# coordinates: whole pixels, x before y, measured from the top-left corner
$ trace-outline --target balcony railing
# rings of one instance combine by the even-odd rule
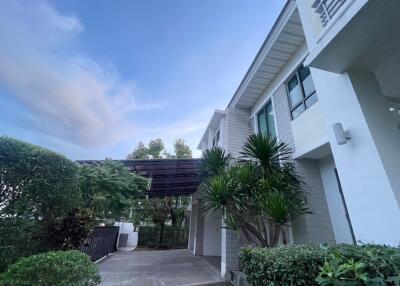
[[[314,0],[312,3],[312,7],[319,18],[323,27],[324,27],[331,21],[334,16],[339,10],[348,0]]]

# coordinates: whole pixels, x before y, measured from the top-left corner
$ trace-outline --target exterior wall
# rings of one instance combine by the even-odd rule
[[[346,216],[346,210],[340,193],[339,184],[336,177],[335,172],[335,165],[333,157],[331,155],[326,157],[319,160],[319,165],[326,198],[331,219],[336,242],[339,243],[353,243],[353,239],[350,227],[349,222]]]
[[[300,115],[291,122],[291,126],[293,135],[294,144],[296,148],[296,152],[295,157],[305,153],[320,146],[324,144],[328,141],[328,136],[325,124],[324,123],[322,114],[320,110],[320,106],[319,102],[315,102],[311,107],[307,109]]]
[[[311,70],[314,79],[329,136],[334,159],[341,181],[345,198],[355,234],[357,240],[397,245],[400,237],[400,211],[396,196],[396,179],[390,180],[390,168],[395,167],[399,169],[400,135],[397,129],[386,122],[386,117],[389,113],[382,103],[383,97],[380,92],[376,81],[368,75],[346,74],[337,74],[317,69]],[[351,139],[346,145],[337,145],[331,125],[337,122],[342,123],[345,129],[350,132]],[[372,131],[381,137],[378,141],[371,133]],[[382,128],[381,132],[377,132],[376,128]],[[382,152],[388,152],[384,157]],[[397,149],[393,148],[397,143]]]
[[[319,18],[311,7],[313,1],[309,0],[297,0],[296,3],[299,12],[310,53],[310,55],[307,59],[307,63],[311,61],[327,47],[327,46],[335,37],[350,21],[361,9],[369,0],[347,0],[340,10],[335,14],[333,19],[324,27],[320,26],[318,22]]]
[[[294,221],[292,225],[292,233],[294,243],[311,243],[334,242],[334,237],[328,209],[318,165],[318,161],[307,159],[295,160],[296,166],[299,173],[304,179],[311,191],[309,198],[309,206],[313,213],[301,217]],[[273,95],[273,99],[276,118],[276,123],[278,130],[280,140],[288,144],[292,149],[296,149],[293,136],[290,113],[285,84],[281,85]]]
[[[238,239],[236,234],[229,228],[225,227],[224,223],[222,223],[223,227],[222,230],[221,251],[221,277],[225,278],[229,275],[229,271],[234,270],[239,270],[239,261],[240,243]]]
[[[226,116],[226,124],[227,128],[226,129],[227,143],[226,145],[227,151],[231,153],[233,157],[240,157],[240,152],[247,137],[252,134],[252,127],[250,123],[250,114],[249,110],[238,108],[228,108]]]
[[[203,255],[208,256],[221,256],[221,236],[222,216],[220,212],[205,216],[204,221],[204,230],[203,251]]]

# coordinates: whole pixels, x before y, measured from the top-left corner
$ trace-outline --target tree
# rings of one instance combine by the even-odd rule
[[[119,219],[130,207],[130,200],[134,199],[143,198],[148,187],[148,180],[131,172],[120,163],[107,159],[104,161],[95,165],[83,164],[79,170],[79,181],[78,186],[83,198],[84,207],[92,210],[95,216],[99,218],[110,218]]]
[[[138,146],[136,148],[132,153],[128,154],[127,159],[159,159],[163,158],[162,153],[165,148],[165,144],[163,142],[160,138],[156,138],[158,139],[150,140],[147,147],[145,146],[143,142],[139,142]]]
[[[176,139],[174,143],[174,154],[170,154],[165,148],[164,142],[159,138],[158,139],[150,140],[146,148],[143,142],[139,142],[138,146],[136,147],[134,151],[128,154],[127,159],[133,160],[136,159],[183,159],[192,158],[192,152],[190,148],[183,139]]]
[[[80,165],[64,156],[44,148],[18,140],[6,137],[0,137],[0,269],[22,256],[49,250],[77,248],[93,227],[95,218],[117,218],[130,207],[129,200],[144,197],[144,191],[148,186],[148,180],[132,173],[122,165],[107,159],[103,164],[93,165]]]
[[[286,228],[290,226],[290,222],[299,216],[309,212],[306,203],[306,199],[303,189],[304,185],[297,175],[294,166],[290,160],[291,149],[285,144],[278,142],[276,138],[260,134],[249,136],[241,153],[243,158],[238,162],[232,165],[230,154],[226,154],[223,150],[217,147],[203,153],[203,160],[202,167],[203,173],[207,176],[202,185],[202,197],[205,209],[209,212],[219,210],[223,211],[226,225],[235,231],[242,242],[249,244],[255,244],[262,247],[275,247],[281,240],[285,245],[287,241]]]

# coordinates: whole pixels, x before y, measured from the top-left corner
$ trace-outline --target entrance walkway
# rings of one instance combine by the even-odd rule
[[[140,251],[130,252],[119,252],[109,257],[98,265],[102,279],[101,286],[115,286],[119,285],[146,286],[178,286],[201,285],[224,285],[221,280],[219,272],[217,268],[199,256],[193,256],[186,250],[160,250]]]

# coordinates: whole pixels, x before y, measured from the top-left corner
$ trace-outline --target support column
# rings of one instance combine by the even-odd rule
[[[192,201],[190,216],[189,236],[188,246],[188,250],[193,253],[194,253],[194,242],[195,238],[196,222],[197,209],[196,207],[197,205]]]
[[[239,270],[239,261],[240,243],[238,239],[236,234],[230,229],[226,227],[224,221],[222,221],[221,244],[221,277],[226,279],[231,270]]]
[[[198,200],[196,206],[196,224],[195,228],[194,249],[194,255],[203,255],[203,250],[204,230],[204,217],[202,204],[200,200]]]
[[[330,140],[333,155],[342,185],[345,198],[356,239],[361,241],[398,245],[400,236],[400,211],[398,202],[400,189],[400,132],[393,123],[383,95],[379,85],[374,76],[365,72],[351,72],[343,74],[337,74],[313,68],[311,72],[313,77]],[[342,123],[345,130],[349,131],[351,138],[346,144],[342,145],[337,144],[331,125],[337,122]]]

